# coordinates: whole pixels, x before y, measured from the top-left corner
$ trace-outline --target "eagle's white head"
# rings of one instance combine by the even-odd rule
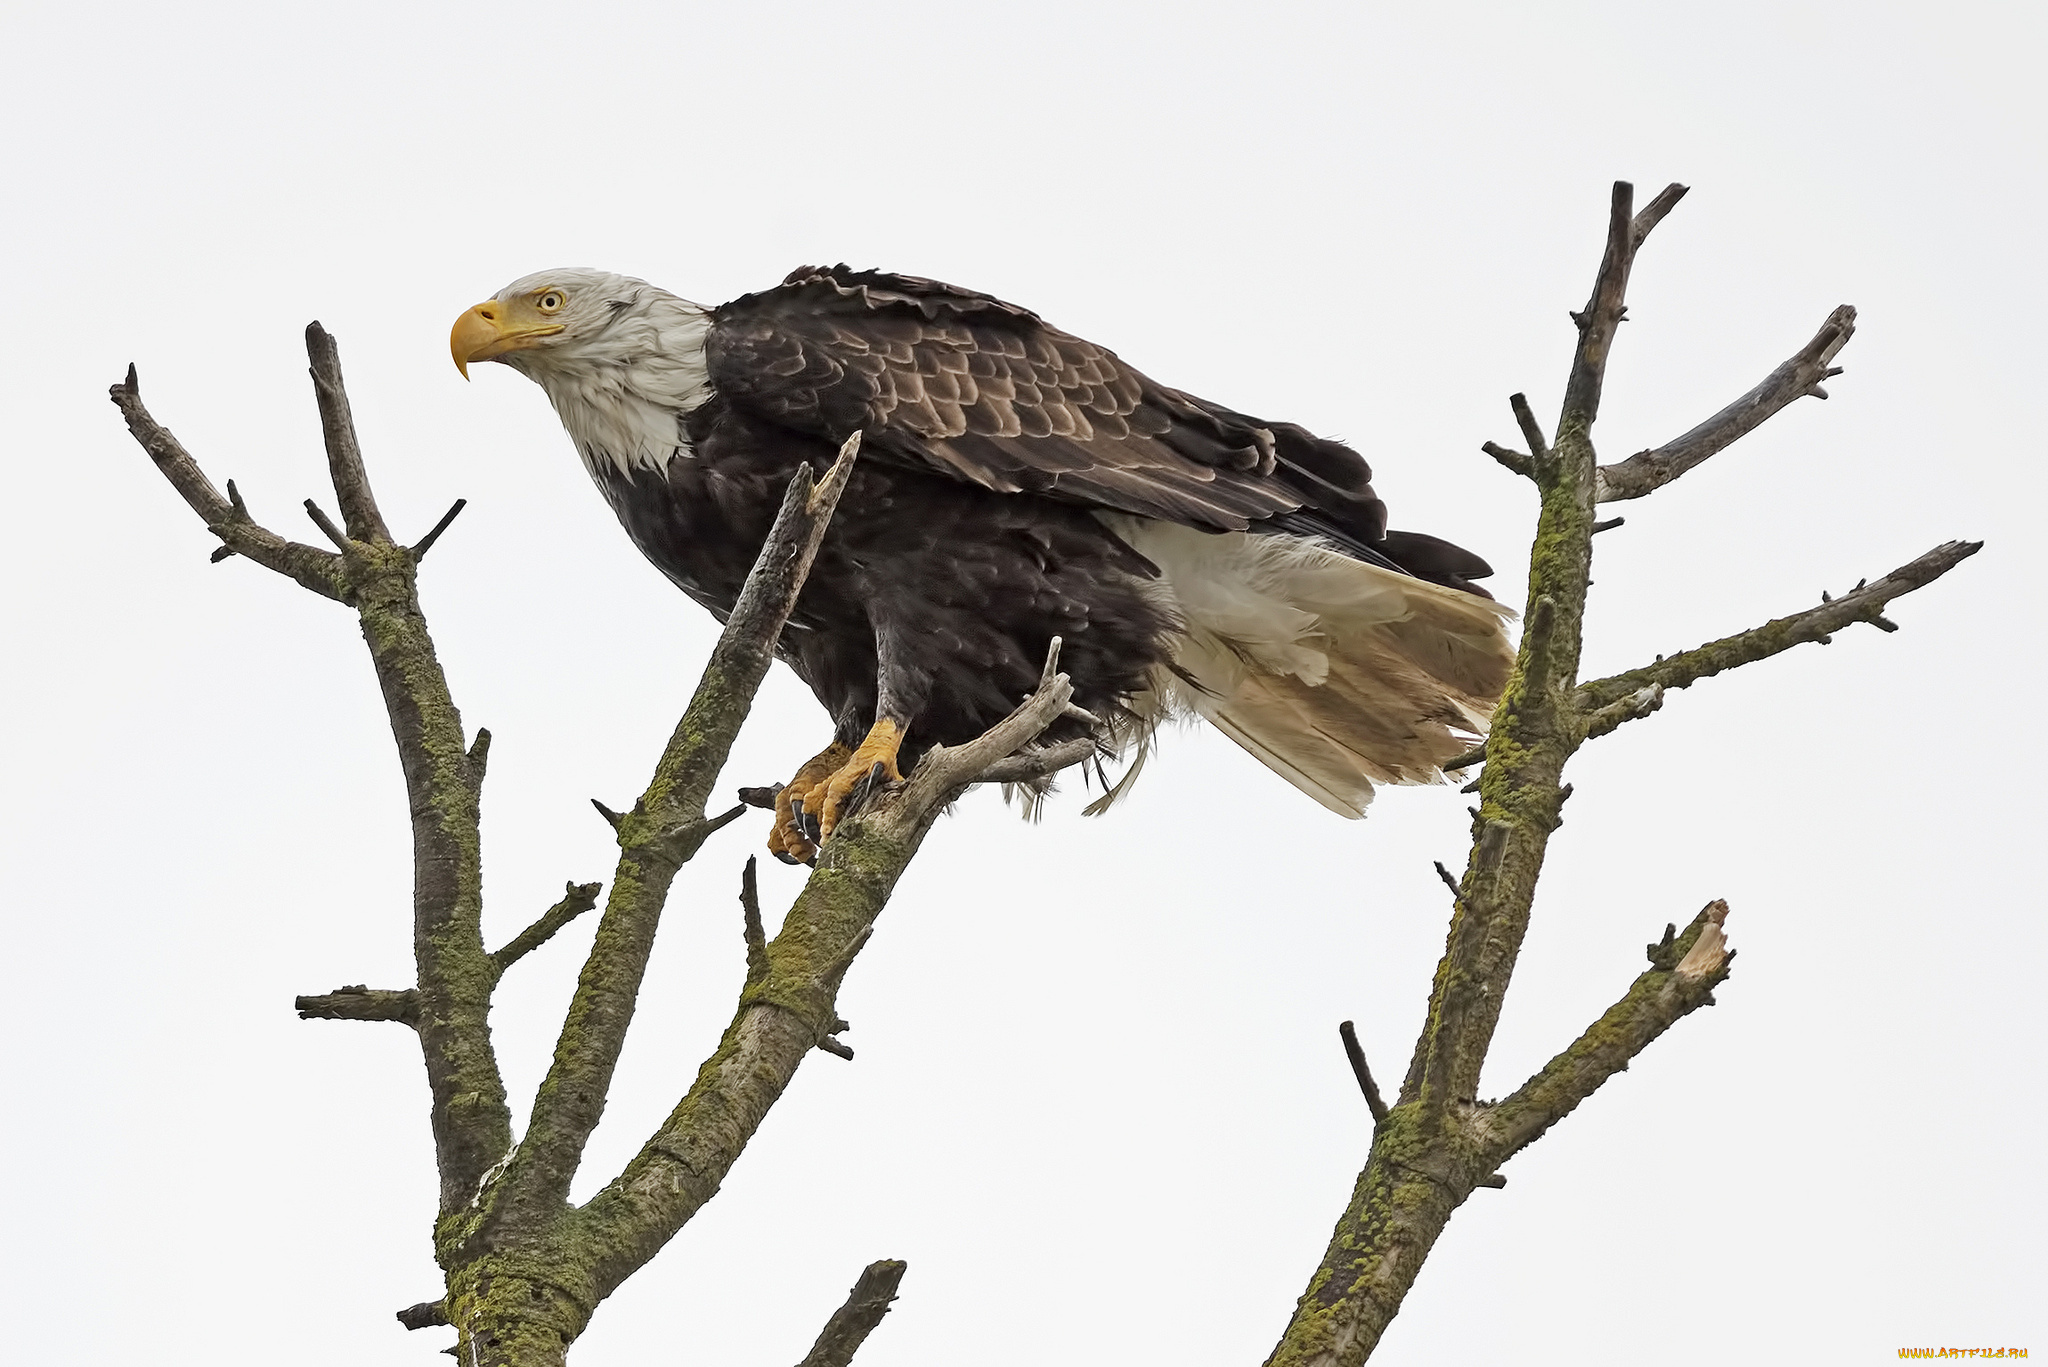
[[[451,352],[465,378],[472,361],[500,361],[542,386],[594,476],[609,466],[624,475],[644,466],[662,470],[673,455],[688,448],[679,419],[710,397],[704,342],[711,323],[710,311],[640,280],[596,269],[564,268],[525,276],[461,315],[451,332]]]

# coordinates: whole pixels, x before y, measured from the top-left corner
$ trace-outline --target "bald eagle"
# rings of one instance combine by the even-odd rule
[[[1473,582],[1491,572],[1480,557],[1432,536],[1390,530],[1361,455],[1294,425],[1260,420],[1155,382],[1108,351],[999,299],[932,280],[839,267],[799,269],[774,288],[705,308],[634,278],[582,268],[539,272],[461,314],[450,335],[455,364],[501,361],[543,387],[593,478],[638,548],[680,589],[724,620],[798,465],[822,471],[849,434],[863,432],[862,455],[777,650],[834,718],[834,738],[780,794],[770,850],[788,862],[812,860],[875,767],[897,782],[930,745],[962,743],[1002,719],[1034,686],[1051,638],[1059,636],[1076,703],[1100,723],[1062,718],[1042,741],[1088,736],[1133,763],[1095,811],[1128,785],[1163,717],[1198,714],[1325,808],[1358,818],[1379,783],[1430,782],[1482,732],[1512,664],[1504,610]]]

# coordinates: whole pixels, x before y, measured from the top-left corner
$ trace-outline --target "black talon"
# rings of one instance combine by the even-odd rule
[[[842,806],[840,820],[845,821],[862,808],[885,779],[886,765],[877,761],[863,779],[848,795]]]
[[[773,852],[775,858],[787,865],[797,865],[803,862],[785,851],[777,850]]]

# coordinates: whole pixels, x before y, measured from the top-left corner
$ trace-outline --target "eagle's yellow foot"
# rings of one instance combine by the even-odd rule
[[[889,783],[903,781],[896,761],[905,733],[895,722],[885,719],[877,721],[860,744],[838,768],[796,797],[804,827],[814,843],[821,845],[867,796],[872,787],[871,775]]]
[[[827,779],[846,762],[851,753],[845,745],[836,741],[801,767],[795,777],[777,795],[774,808],[775,820],[768,842],[769,851],[780,861],[791,864],[815,862],[816,843],[804,832],[803,823],[795,805],[797,801]]]

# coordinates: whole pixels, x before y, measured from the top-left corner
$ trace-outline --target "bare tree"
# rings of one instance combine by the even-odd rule
[[[416,594],[418,564],[463,507],[460,501],[415,545],[396,542],[375,502],[355,436],[334,341],[316,322],[306,334],[340,525],[309,499],[305,509],[334,549],[293,542],[254,522],[232,480],[224,496],[142,402],[134,368],[111,392],[138,443],[220,542],[215,560],[240,555],[357,610],[401,756],[415,837],[414,986],[388,989],[353,986],[296,1000],[302,1017],[403,1023],[417,1032],[427,1067],[440,1186],[433,1238],[445,1292],[398,1314],[408,1328],[453,1325],[458,1359],[471,1367],[558,1365],[601,1301],[648,1261],[709,1200],[811,1050],[851,1057],[836,1008],[838,986],[936,817],[971,784],[1045,777],[1086,757],[1090,743],[1038,746],[1044,727],[1074,706],[1055,642],[1038,687],[1008,718],[971,743],[929,751],[904,784],[881,791],[834,836],[772,941],[766,937],[750,859],[740,882],[746,969],[730,1025],[678,1105],[609,1184],[577,1206],[569,1188],[605,1104],[671,885],[680,867],[746,806],[710,814],[710,796],[859,451],[857,432],[822,477],[800,470],[691,701],[630,812],[600,811],[615,829],[621,853],[550,1067],[517,1140],[490,1035],[492,993],[507,970],[599,902],[599,884],[575,885],[505,946],[483,943],[479,804],[491,736],[465,734]],[[1590,438],[1635,251],[1685,191],[1673,185],[1635,214],[1629,185],[1615,186],[1607,240],[1554,437],[1546,437],[1521,395],[1510,400],[1528,450],[1484,448],[1540,491],[1523,642],[1486,745],[1452,768],[1479,768],[1470,853],[1462,880],[1438,866],[1454,897],[1448,942],[1431,990],[1429,1016],[1393,1105],[1384,1103],[1348,1021],[1341,1034],[1376,1124],[1369,1161],[1270,1363],[1359,1364],[1378,1342],[1451,1214],[1475,1189],[1504,1185],[1497,1168],[1555,1124],[1678,1019],[1712,1000],[1732,961],[1719,900],[1648,948],[1651,965],[1585,1033],[1504,1100],[1478,1101],[1478,1080],[1527,927],[1548,838],[1571,791],[1562,770],[1581,744],[1658,710],[1665,693],[1865,621],[1892,631],[1884,606],[1950,570],[1979,546],[1952,542],[1842,597],[1626,673],[1582,683],[1577,677],[1584,612],[1599,503],[1645,496],[1699,464],[1804,394],[1816,395],[1853,330],[1854,310],[1836,309],[1816,337],[1748,394],[1668,444],[1602,467]],[[867,1267],[802,1367],[844,1366],[893,1300],[905,1264],[885,1260]]]

